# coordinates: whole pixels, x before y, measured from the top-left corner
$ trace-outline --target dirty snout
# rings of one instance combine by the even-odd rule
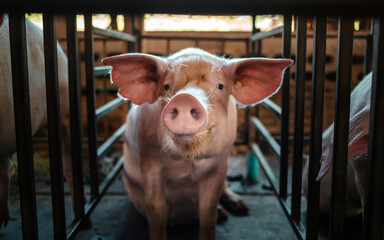
[[[190,90],[181,91],[174,96],[166,105],[163,110],[162,116],[162,120],[166,128],[170,130],[173,134],[178,135],[192,135],[198,133],[206,125],[207,121],[207,103],[206,105],[207,98],[203,90],[197,89],[188,89]]]

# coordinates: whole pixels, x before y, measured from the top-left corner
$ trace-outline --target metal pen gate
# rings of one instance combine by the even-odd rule
[[[313,86],[312,93],[310,159],[321,159],[322,109],[326,24],[326,15],[342,15],[339,19],[336,111],[335,124],[335,145],[333,175],[330,230],[329,239],[340,239],[344,216],[347,152],[351,61],[353,30],[353,19],[350,15],[374,15],[372,72],[373,70],[371,117],[369,143],[369,166],[364,214],[363,239],[381,239],[383,231],[383,209],[384,191],[380,188],[384,177],[383,147],[384,132],[382,124],[384,120],[384,93],[384,33],[383,2],[376,0],[347,2],[342,0],[303,4],[302,1],[262,0],[256,2],[240,1],[225,2],[217,1],[168,1],[161,3],[150,0],[135,2],[112,0],[107,4],[100,0],[89,2],[69,0],[65,2],[53,3],[38,0],[28,4],[18,0],[1,2],[3,11],[9,12],[12,68],[14,95],[19,97],[14,99],[18,159],[23,239],[38,239],[35,193],[33,179],[33,165],[25,33],[25,21],[24,12],[43,12],[45,48],[46,78],[55,81],[47,81],[47,94],[51,167],[54,239],[74,239],[83,224],[90,215],[121,168],[122,159],[99,186],[97,178],[96,161],[108,147],[104,144],[97,150],[96,133],[96,120],[107,107],[98,110],[96,115],[94,98],[95,98],[92,36],[94,32],[91,25],[92,12],[130,13],[134,14],[147,12],[178,13],[246,13],[259,14],[276,13],[285,14],[285,24],[283,30],[283,57],[290,57],[291,21],[292,14],[297,14],[297,41],[296,68],[294,154],[292,199],[290,205],[287,201],[288,129],[289,103],[289,71],[285,73],[283,87],[283,101],[281,111],[281,141],[280,145],[263,129],[260,121],[256,118],[252,118],[252,125],[259,129],[269,142],[276,154],[280,155],[280,183],[277,187],[272,180],[274,176],[257,145],[251,144],[251,148],[258,157],[282,207],[299,239],[317,239],[319,191],[319,183],[314,180],[319,168],[319,161],[311,160],[309,178],[309,192],[307,218],[312,220],[304,227],[300,220],[302,150],[303,138],[302,125],[305,63],[305,52],[302,44],[306,37],[306,16],[315,15]],[[69,229],[66,230],[64,204],[63,183],[60,142],[60,123],[58,93],[54,14],[63,12],[67,13],[67,27],[68,49],[73,170],[75,191],[75,219]],[[78,66],[75,12],[85,13],[85,40],[87,79],[89,143],[90,147],[91,195],[90,201],[84,205],[83,200],[82,168],[81,163],[79,107]],[[279,108],[268,100],[265,104],[279,115]],[[123,126],[114,134],[109,142],[114,142],[123,132]],[[344,12],[347,5],[349,12]],[[109,105],[121,104],[115,102]]]

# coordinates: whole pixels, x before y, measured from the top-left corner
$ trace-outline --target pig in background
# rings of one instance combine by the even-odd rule
[[[0,110],[0,208],[0,228],[7,225],[9,218],[9,206],[8,202],[10,169],[11,168],[9,158],[16,150],[16,143],[14,119],[13,98],[11,68],[8,15],[0,15]],[[33,134],[41,127],[47,124],[44,59],[43,34],[42,30],[27,20],[26,23],[26,30],[28,55],[28,67],[30,94],[31,124]],[[59,87],[60,99],[60,105],[62,125],[62,135],[63,139],[62,144],[64,175],[72,192],[73,187],[72,180],[72,171],[70,151],[70,133],[68,91],[68,73],[67,58],[59,45],[57,46],[58,56]]]
[[[199,219],[199,239],[215,239],[215,231],[217,207],[220,198],[238,212],[247,212],[248,209],[239,196],[234,193],[227,187],[225,180],[230,152],[236,136],[237,118],[235,100],[243,105],[255,104],[272,95],[279,89],[284,69],[292,64],[291,59],[226,59],[217,57],[199,49],[189,48],[164,58],[146,54],[125,54],[103,59],[103,63],[112,67],[111,80],[120,87],[119,93],[122,97],[130,99],[134,104],[127,116],[124,149],[124,184],[133,204],[142,215],[146,216],[149,224],[149,239],[166,239],[166,224],[183,224]]]
[[[345,214],[349,217],[353,217],[361,214],[364,205],[365,189],[365,178],[367,162],[368,138],[371,94],[372,73],[370,73],[354,88],[351,94],[349,130],[348,153],[347,175],[346,196],[346,205]],[[330,209],[331,183],[332,173],[330,170],[332,166],[333,148],[333,137],[334,125],[332,124],[323,134],[321,167],[318,175],[317,180],[321,180],[320,197],[320,212],[324,214],[329,213]],[[307,195],[308,177],[308,160],[303,173],[303,188],[305,195]]]

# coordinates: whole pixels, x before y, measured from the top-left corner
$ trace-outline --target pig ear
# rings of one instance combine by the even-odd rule
[[[233,79],[232,95],[241,103],[247,105],[257,103],[277,92],[281,85],[284,69],[290,66],[294,61],[290,59],[276,59],[254,58],[248,59],[234,59],[229,61],[227,65],[223,67],[223,70],[229,79]]]
[[[349,160],[356,156],[360,156],[367,152],[368,148],[369,121],[370,113],[370,105],[367,105],[360,111],[352,116],[351,117],[349,123],[349,131],[348,150],[348,154],[347,158]],[[316,179],[317,181],[321,180],[332,167],[333,151],[333,142],[326,146],[324,146],[323,150],[321,166],[318,175]],[[332,133],[331,137],[333,141],[333,133]]]
[[[116,56],[104,58],[102,61],[103,64],[113,67],[111,73],[111,81],[120,87],[119,92],[120,96],[130,99],[133,103],[139,105],[145,102],[154,103],[157,99],[156,94],[159,80],[163,75],[166,69],[166,64],[164,60],[158,57],[146,54],[125,54]]]

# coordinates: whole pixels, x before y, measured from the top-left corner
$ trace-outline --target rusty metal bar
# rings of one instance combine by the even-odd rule
[[[21,210],[23,239],[38,240],[38,228],[36,210],[36,202],[34,178],[34,171],[33,156],[32,141],[31,118],[29,88],[28,67],[27,56],[26,33],[25,13],[15,12],[9,13],[9,27],[12,71],[13,93],[16,140],[17,157],[19,176],[20,206]]]
[[[288,166],[288,160],[289,150],[288,146],[289,142],[289,126],[290,104],[290,67],[284,71],[282,87],[281,120],[280,127],[281,125],[281,142],[280,165],[280,171],[279,194],[282,199],[286,199],[287,197]],[[284,15],[284,21],[282,55],[285,58],[291,58],[291,40],[292,34],[291,30],[292,20],[292,15]]]
[[[348,152],[349,120],[350,102],[351,75],[352,61],[353,29],[353,18],[347,17],[339,17],[339,23],[338,54],[336,92],[336,107],[335,111],[333,157],[332,180],[331,200],[330,219],[330,224],[329,239],[331,240],[342,239],[342,235],[344,222],[346,183],[347,160]]]
[[[307,22],[307,18],[304,16],[297,16],[297,28],[296,51],[296,68],[295,91],[295,105],[294,128],[293,156],[292,179],[291,217],[296,223],[300,223],[301,207],[302,166],[303,158],[303,142],[304,120],[305,85],[306,63],[306,42]]]
[[[97,161],[97,132],[96,115],[95,111],[96,107],[95,101],[95,88],[94,65],[93,33],[92,18],[92,14],[84,14],[84,23],[85,27],[84,34],[85,43],[84,41],[85,54],[86,76],[87,109],[88,136],[89,141],[88,143],[89,165],[91,188],[91,200],[96,198],[99,194],[98,178]]]
[[[66,227],[65,208],[64,195],[63,176],[62,155],[61,140],[62,142],[60,112],[59,88],[58,75],[57,52],[56,30],[54,25],[55,23],[55,15],[49,14],[43,14],[44,36],[45,73],[46,83],[47,112],[48,124],[49,151],[50,165],[51,188],[54,237],[55,240],[66,239]]]
[[[84,215],[84,205],[85,201],[84,196],[82,157],[81,124],[80,103],[79,78],[79,64],[78,55],[76,14],[73,14],[68,15],[66,20],[67,24],[67,43],[68,65],[69,94],[70,106],[71,143],[72,159],[73,184],[74,196],[74,204],[75,220],[83,219]]]
[[[307,219],[306,232],[306,240],[316,240],[318,236],[319,212],[320,186],[320,182],[315,180],[320,169],[320,161],[322,153],[322,140],[323,118],[324,85],[325,62],[326,36],[327,18],[324,16],[316,16],[314,20],[314,27],[315,31],[313,47],[313,64],[311,104],[311,119],[310,132],[311,136],[310,140],[309,167],[308,175],[307,214]]]
[[[384,19],[382,16],[375,19],[374,42],[373,67],[372,82],[372,86],[369,139],[367,176],[366,183],[366,190],[364,214],[363,237],[364,240],[378,240],[383,238],[383,221],[384,211],[383,207],[384,197],[384,193],[382,185],[384,181],[383,177],[384,167],[383,158],[384,160],[384,128],[383,130],[384,114],[383,110],[384,108],[384,55]]]

